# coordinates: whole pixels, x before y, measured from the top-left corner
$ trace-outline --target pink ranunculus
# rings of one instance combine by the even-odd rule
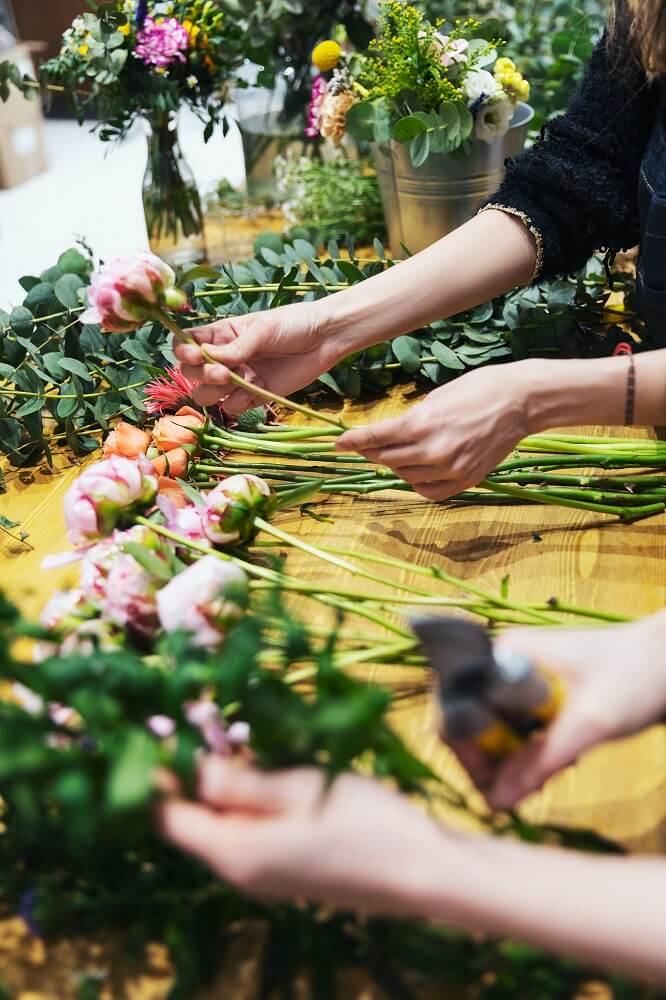
[[[156,20],[149,16],[145,20],[142,28],[137,35],[137,43],[133,54],[142,60],[145,65],[149,66],[166,67],[177,61],[186,62],[185,52],[189,49],[190,35],[184,26],[175,18],[162,18]]]
[[[213,648],[220,644],[230,626],[242,616],[247,605],[248,595],[247,578],[243,570],[231,563],[225,562],[211,555],[204,557],[173,578],[157,595],[157,605],[160,622],[166,632],[186,631],[191,633],[195,645]]]
[[[147,251],[140,251],[133,255],[119,258],[101,266],[93,275],[87,292],[89,307],[80,317],[81,322],[101,325],[106,332],[132,332],[148,319],[156,308],[182,310],[187,304],[187,296],[175,286],[175,272],[157,256]]]
[[[113,456],[85,469],[68,491],[64,499],[65,518],[70,540],[73,544],[84,544],[109,535],[117,527],[130,520],[132,516],[148,508],[154,501],[158,488],[157,478],[150,463],[144,459],[132,460],[118,456]]]
[[[273,495],[268,483],[256,476],[248,474],[240,474],[228,478],[219,483],[207,496],[203,514],[204,529],[210,541],[222,545],[231,544],[248,540],[253,532],[255,516],[267,510]]]

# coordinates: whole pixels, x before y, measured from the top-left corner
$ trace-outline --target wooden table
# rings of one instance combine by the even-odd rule
[[[284,512],[278,522],[284,529],[312,542],[352,549],[364,548],[426,565],[437,562],[457,576],[497,590],[503,577],[510,573],[512,597],[540,602],[554,596],[569,602],[639,617],[664,606],[666,578],[666,516],[626,526],[584,512],[535,506],[450,509],[400,493],[370,498],[332,497],[324,509],[333,521],[321,522]],[[525,806],[526,815],[535,822],[549,821],[593,828],[639,851],[660,851],[666,849],[666,729],[654,729],[634,739],[593,751],[582,763],[559,776]],[[44,554],[65,549],[62,496],[79,470],[62,455],[58,472],[8,473],[8,494],[0,497],[0,512],[21,523],[34,550],[0,534],[1,585],[29,612],[35,614],[55,587],[75,584],[77,571],[69,567],[48,575],[39,569]],[[90,964],[113,968],[116,981],[124,983],[103,996],[156,1000],[167,994],[168,971],[161,950],[157,948],[140,975],[127,973],[122,960],[107,942],[70,942],[48,948],[28,939],[19,920],[0,928],[0,977],[25,1000],[65,1000],[76,995],[71,972],[87,956]],[[414,748],[452,782],[465,786],[465,774],[434,734],[429,703],[425,698],[398,709],[395,722]],[[400,412],[410,403],[409,389],[401,388],[381,402],[355,405],[348,410],[349,421],[357,424]],[[320,572],[309,556],[290,555],[290,566],[301,576]],[[234,985],[218,983],[206,998],[252,996],[251,988],[237,993]],[[350,982],[344,989],[345,1000],[378,996]],[[394,667],[377,667],[374,678],[389,680]],[[326,578],[333,580],[337,571],[326,569]],[[636,437],[646,437],[649,432],[636,430]]]

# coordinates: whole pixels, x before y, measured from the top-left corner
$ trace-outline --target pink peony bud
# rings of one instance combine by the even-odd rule
[[[170,310],[182,310],[187,304],[186,294],[175,287],[175,272],[157,256],[147,251],[141,251],[132,256],[118,258],[102,266],[93,274],[88,292],[89,309],[80,317],[82,323],[99,324],[107,332],[130,333],[151,317],[155,308],[166,308]]]
[[[253,533],[255,516],[268,508],[273,495],[270,486],[261,478],[248,474],[239,474],[222,481],[207,496],[202,518],[205,532],[211,541],[221,545],[247,541]]]
[[[247,577],[241,568],[212,556],[205,556],[172,579],[157,595],[157,605],[160,622],[166,632],[185,631],[192,633],[194,645],[214,648],[221,643],[228,628],[242,616],[247,605],[248,597]]]
[[[163,581],[154,576],[137,562],[131,555],[121,552],[113,561],[106,583],[106,593],[101,605],[103,618],[123,628],[128,627],[141,634],[151,636],[156,632],[158,625],[156,595]]]
[[[116,527],[128,522],[133,516],[151,506],[157,493],[158,483],[150,462],[144,459],[132,460],[117,456],[112,456],[86,469],[69,489],[64,499],[65,518],[70,540],[73,544],[83,544],[111,534]]]

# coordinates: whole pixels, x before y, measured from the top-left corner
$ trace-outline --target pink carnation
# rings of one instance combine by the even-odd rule
[[[143,27],[137,35],[137,42],[134,52],[135,56],[141,59],[146,66],[166,67],[177,61],[185,64],[186,60],[184,53],[188,50],[190,38],[188,32],[176,18],[163,18],[158,21],[149,16],[145,19]]]
[[[100,324],[106,332],[131,333],[150,317],[156,307],[179,310],[183,309],[187,304],[185,293],[175,287],[175,272],[157,256],[147,251],[142,251],[130,256],[118,258],[102,266],[93,275],[87,293],[89,308],[80,317],[81,323]]]
[[[132,460],[117,456],[113,456],[87,468],[71,486],[64,498],[65,519],[70,541],[74,544],[84,544],[109,535],[117,527],[141,511],[151,506],[157,493],[158,483],[151,464],[145,459]]]

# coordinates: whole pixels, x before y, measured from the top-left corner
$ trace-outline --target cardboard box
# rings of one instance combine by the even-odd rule
[[[29,100],[13,88],[7,103],[0,103],[0,189],[12,188],[44,172],[47,168],[42,107],[40,101]],[[35,72],[31,53],[37,51],[41,46],[31,43],[18,43],[13,47],[2,51],[0,58],[17,64],[22,72],[34,76]]]

